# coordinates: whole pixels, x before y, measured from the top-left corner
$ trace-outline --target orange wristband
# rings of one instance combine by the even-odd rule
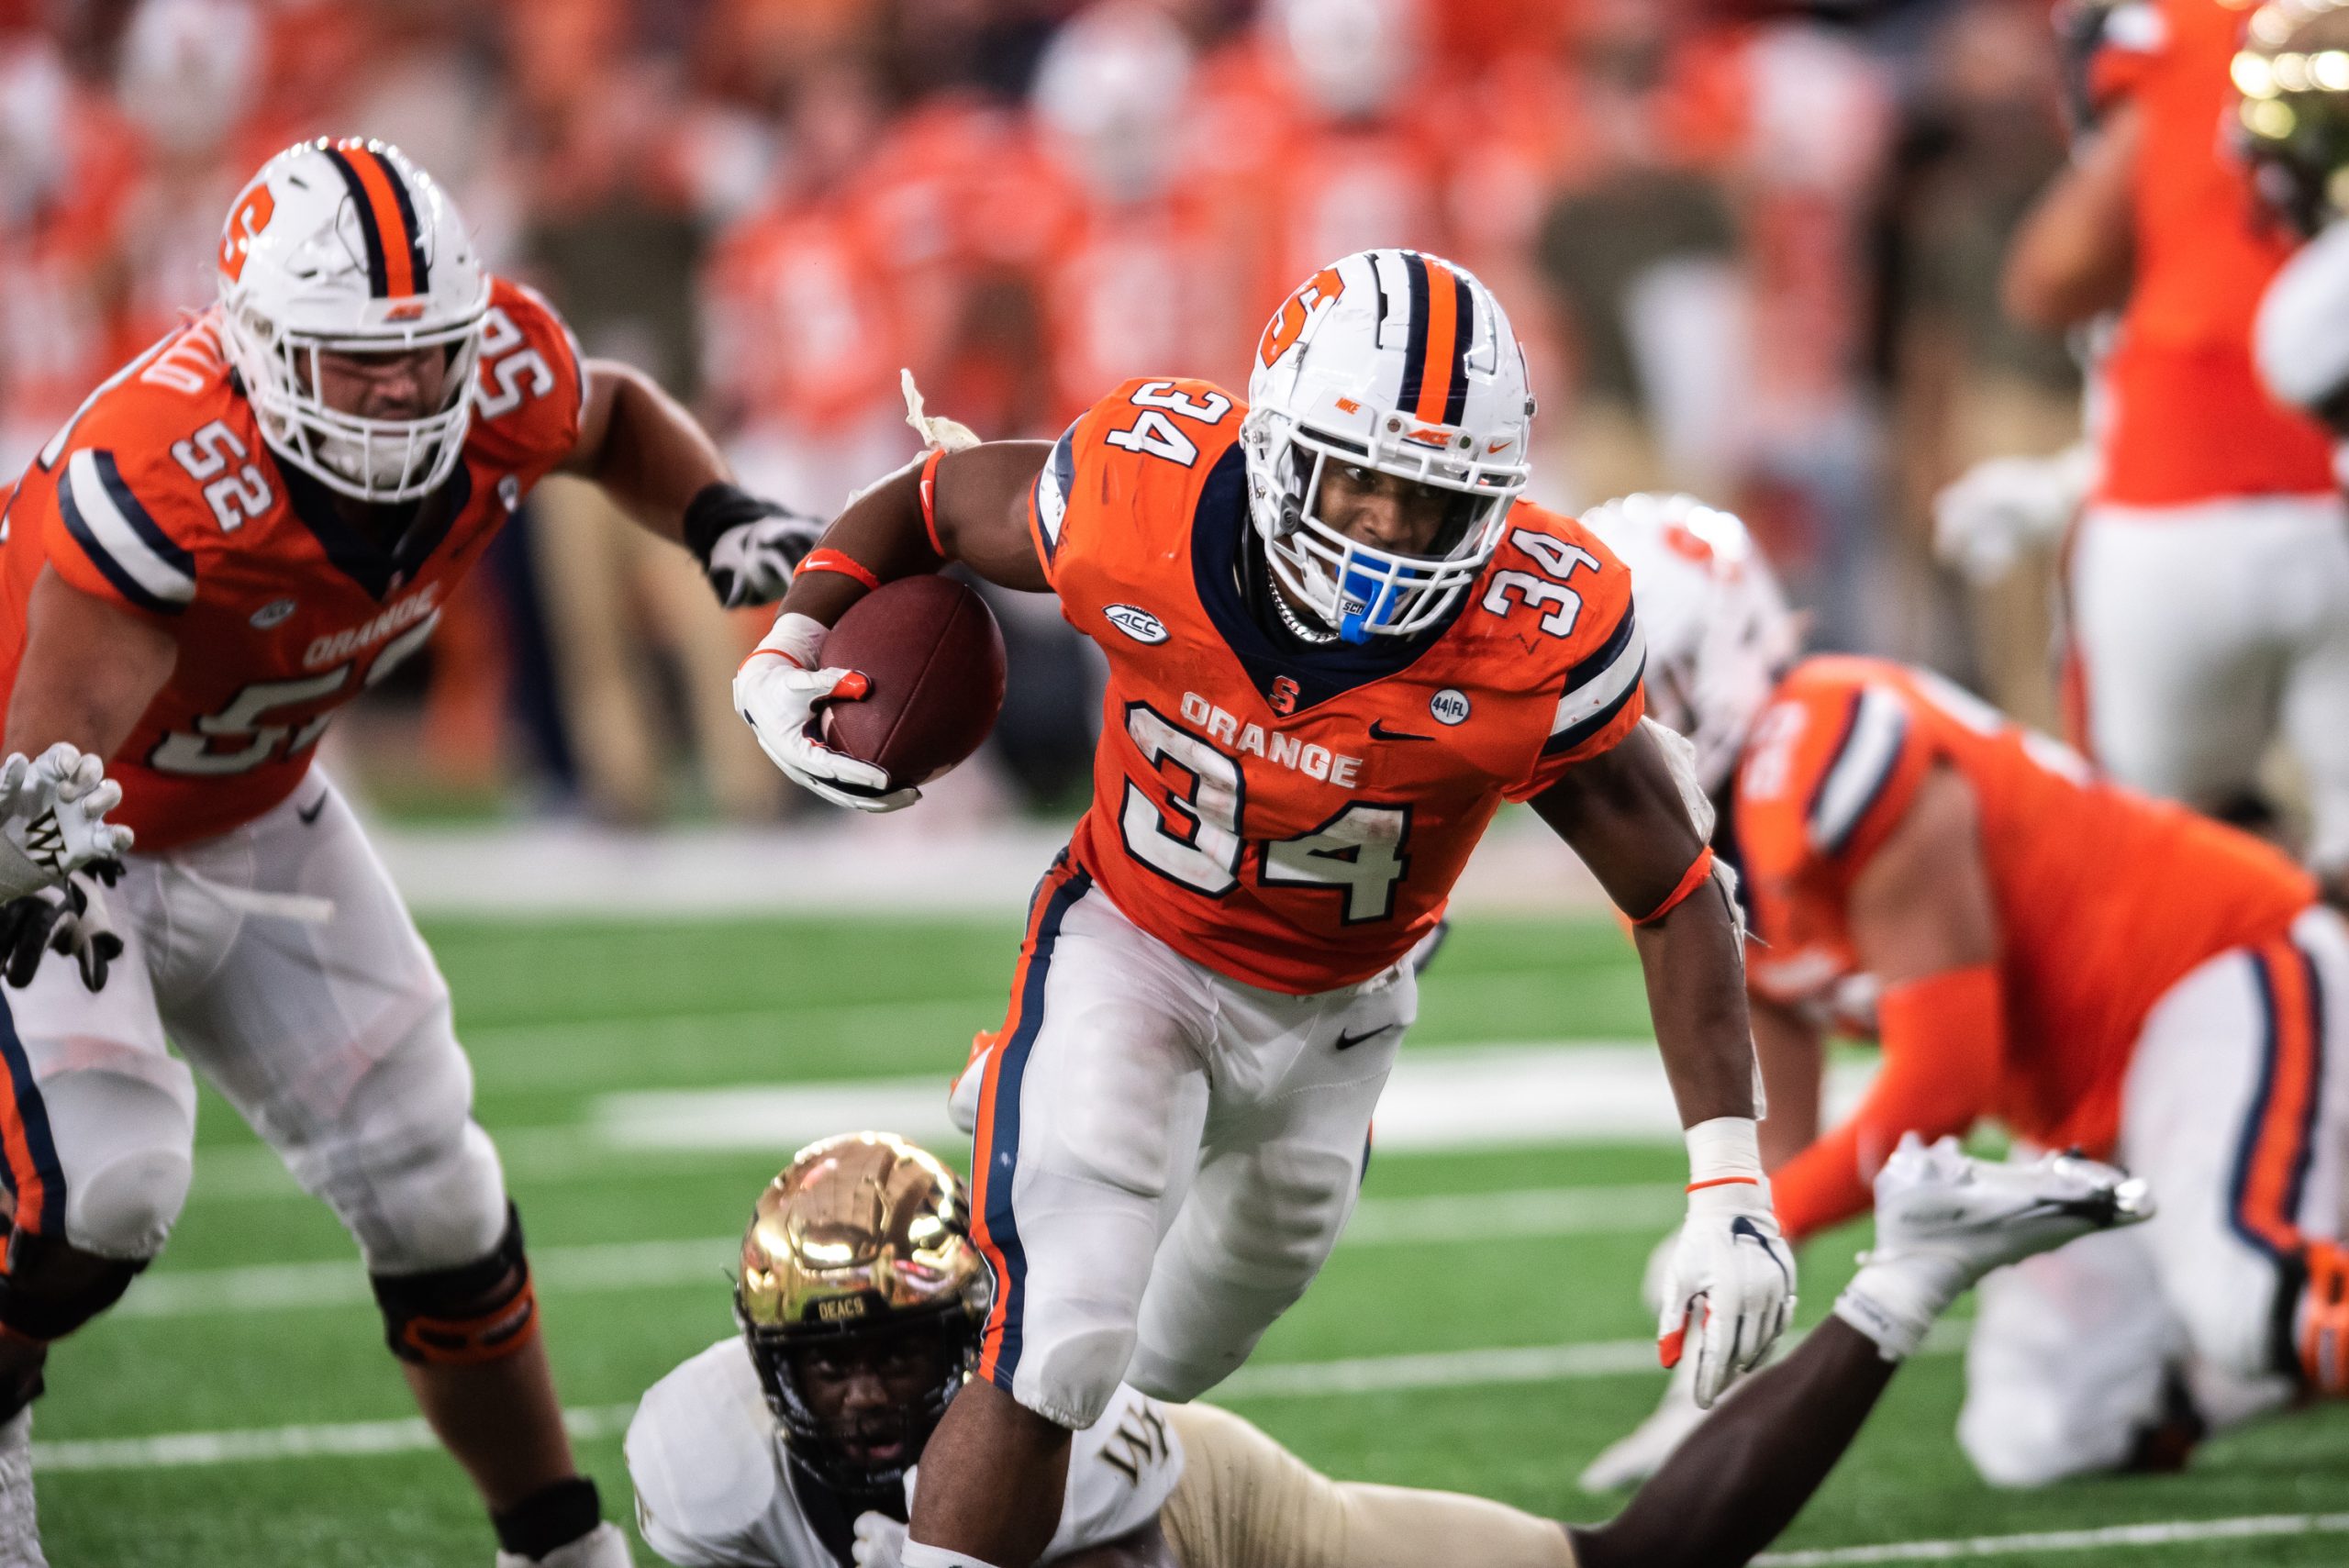
[[[829,549],[818,549],[809,552],[797,568],[799,573],[834,573],[850,577],[869,590],[880,587],[880,581],[875,573],[842,552]]]
[[[1660,921],[1707,881],[1710,875],[1714,862],[1713,851],[1707,845],[1686,871],[1676,885],[1660,905],[1644,916],[1635,918],[1632,924],[1643,926]]]
[[[928,540],[935,553],[943,561],[944,555],[935,521],[935,475],[940,462],[946,453],[943,448],[932,450],[924,462],[919,473],[918,491],[922,517]]]

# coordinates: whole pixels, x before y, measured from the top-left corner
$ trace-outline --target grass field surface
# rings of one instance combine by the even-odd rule
[[[477,1073],[477,1114],[501,1142],[539,1269],[549,1342],[586,1465],[617,1514],[629,1508],[618,1437],[631,1399],[678,1361],[729,1330],[728,1249],[756,1192],[794,1145],[634,1143],[613,1134],[613,1108],[645,1092],[934,1077],[941,1094],[974,1030],[998,1018],[1016,941],[1016,907],[998,919],[430,924]],[[44,1537],[56,1568],[486,1564],[492,1545],[474,1500],[451,1462],[425,1443],[348,1241],[328,1212],[297,1192],[222,1102],[206,1098],[194,1195],[167,1254],[112,1315],[58,1349],[37,1418]],[[1551,1516],[1589,1519],[1611,1507],[1574,1489],[1580,1466],[1647,1412],[1661,1386],[1636,1286],[1646,1253],[1677,1212],[1683,1156],[1670,1140],[1481,1146],[1474,1139],[1375,1158],[1357,1224],[1320,1279],[1224,1397],[1310,1461],[1339,1476],[1479,1491]],[[1951,1436],[1963,1383],[1959,1357],[1942,1352],[1906,1370],[1848,1462],[1781,1545],[1788,1562],[1923,1561],[2171,1565],[2349,1562],[2349,1418],[2335,1410],[2280,1419],[2212,1442],[2186,1474],[1998,1495],[1975,1481]],[[1407,1060],[1440,1067],[1445,1051],[1507,1042],[1620,1041],[1646,1034],[1641,980],[1625,941],[1605,922],[1478,919],[1462,926],[1428,980]],[[1823,1315],[1864,1233],[1822,1238],[1803,1257],[1804,1322]]]

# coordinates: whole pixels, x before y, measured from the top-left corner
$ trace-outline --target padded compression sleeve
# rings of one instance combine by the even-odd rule
[[[2002,984],[1995,965],[1982,964],[1904,982],[1887,988],[1878,1006],[1883,1067],[1862,1106],[1845,1124],[1822,1137],[1771,1175],[1776,1206],[1782,1230],[1795,1240],[1866,1211],[1872,1204],[1872,1178],[1904,1132],[1914,1130],[1927,1140],[1963,1132],[1995,1104],[2005,1042]]]

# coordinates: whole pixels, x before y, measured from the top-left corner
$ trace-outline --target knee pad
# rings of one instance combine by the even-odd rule
[[[1101,1418],[1125,1376],[1136,1345],[1131,1327],[1105,1327],[1067,1332],[1046,1345],[1031,1349],[1004,1387],[1015,1400],[1029,1410],[1073,1431],[1085,1429]]]
[[[0,1273],[0,1328],[17,1337],[45,1343],[66,1336],[115,1304],[149,1260],[106,1258],[80,1250],[62,1239],[17,1230],[7,1238],[6,1273]]]
[[[539,1333],[535,1297],[517,1210],[508,1205],[505,1232],[491,1253],[456,1267],[410,1273],[371,1273],[371,1283],[386,1324],[386,1345],[396,1358],[417,1364],[474,1364],[502,1359],[526,1348]]]
[[[98,1069],[64,1073],[42,1085],[41,1099],[65,1176],[62,1239],[87,1254],[141,1263],[160,1252],[186,1200],[192,1178],[193,1117],[180,1098],[144,1078]]]
[[[398,1158],[378,1157],[347,1173],[334,1186],[333,1207],[358,1242],[370,1273],[389,1275],[415,1274],[462,1267],[495,1249],[507,1229],[510,1210],[498,1156],[486,1132],[468,1120],[451,1137]]]

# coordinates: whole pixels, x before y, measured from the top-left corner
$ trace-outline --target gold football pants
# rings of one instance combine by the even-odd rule
[[[1183,1568],[1430,1568],[1468,1562],[1486,1568],[1574,1568],[1575,1555],[1564,1526],[1486,1499],[1445,1492],[1333,1481],[1318,1473],[1243,1418],[1215,1407],[1195,1404],[1165,1407],[1186,1452],[1183,1475],[1161,1513],[1162,1526]]]

